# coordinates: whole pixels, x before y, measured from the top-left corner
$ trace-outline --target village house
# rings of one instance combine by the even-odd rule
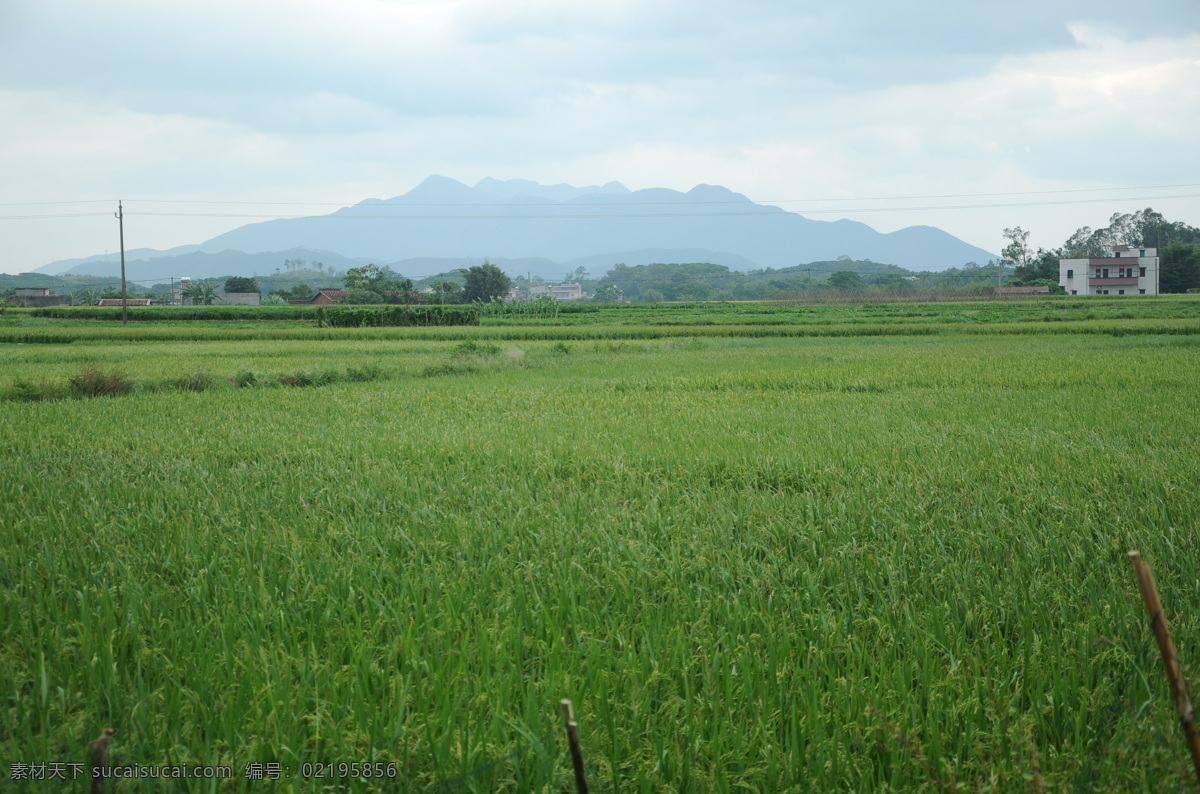
[[[336,288],[319,288],[316,294],[310,297],[288,297],[286,302],[290,305],[319,304],[324,305],[344,302],[346,292],[344,289]]]
[[[1059,260],[1060,274],[1059,284],[1071,295],[1159,295],[1159,259],[1156,248],[1136,248],[1129,246],[1120,246],[1100,257]]]
[[[65,295],[56,296],[51,294],[50,289],[45,287],[17,287],[15,291],[14,300],[19,305],[35,308],[65,305],[69,304],[69,297]]]
[[[578,300],[582,298],[581,284],[576,283],[570,284],[562,284],[549,287],[549,294],[557,300],[564,301]]]

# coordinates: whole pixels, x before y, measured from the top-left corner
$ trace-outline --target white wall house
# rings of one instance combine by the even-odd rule
[[[561,284],[550,287],[550,295],[556,299],[561,301],[578,300],[582,297],[581,285],[576,283],[570,284]]]
[[[1069,295],[1159,295],[1159,259],[1156,248],[1135,248],[1127,246],[1121,246],[1099,258],[1060,259],[1060,274],[1059,283]]]

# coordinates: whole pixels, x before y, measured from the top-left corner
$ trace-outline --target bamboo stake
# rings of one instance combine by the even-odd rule
[[[577,724],[574,719],[571,701],[567,699],[561,699],[560,704],[568,737],[574,770],[577,794],[588,794],[589,790],[587,784],[583,758]]]
[[[1151,621],[1152,629],[1156,638],[1179,718],[1197,775],[1197,781],[1200,782],[1200,737],[1193,708],[1188,695],[1180,663],[1176,654],[1152,573],[1148,565],[1141,559],[1138,550],[1127,552],[1138,580],[1138,586]]]
[[[115,731],[111,728],[105,728],[93,744],[89,771],[91,775],[91,785],[90,790],[91,794],[103,794],[105,781],[102,768],[108,765],[109,750],[112,736]]]

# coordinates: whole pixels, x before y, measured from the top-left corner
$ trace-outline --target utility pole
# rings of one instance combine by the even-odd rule
[[[119,199],[118,212],[116,215],[119,221],[121,256],[122,299],[122,323],[127,325],[128,319],[127,286],[126,282],[125,253],[123,235],[123,208],[122,203]]]

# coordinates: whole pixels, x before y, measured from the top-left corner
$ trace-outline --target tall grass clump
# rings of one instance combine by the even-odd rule
[[[259,384],[260,380],[258,376],[255,372],[247,370],[242,370],[230,377],[230,381],[236,388],[246,388],[255,386]]]
[[[12,382],[11,388],[5,396],[8,400],[27,402],[37,402],[63,399],[70,395],[69,387],[61,382],[57,382],[44,378],[36,380],[23,378],[18,378]]]
[[[132,393],[134,389],[134,382],[123,370],[115,369],[104,371],[95,366],[89,366],[76,375],[71,377],[68,382],[72,395],[78,398],[87,398],[119,395]]]

